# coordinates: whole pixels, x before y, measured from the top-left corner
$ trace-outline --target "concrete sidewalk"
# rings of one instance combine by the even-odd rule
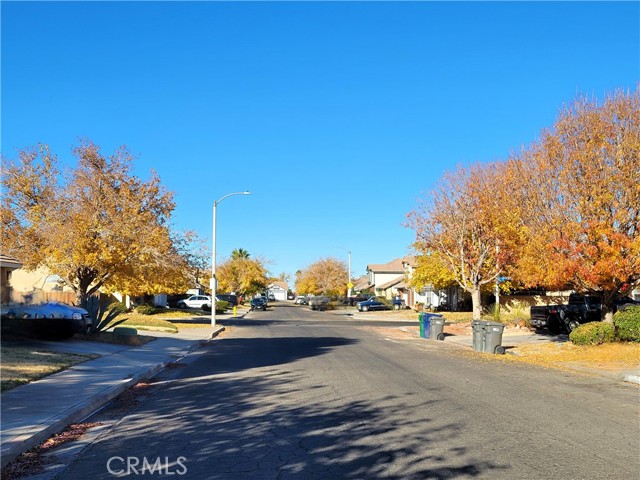
[[[53,435],[63,430],[70,424],[81,421],[136,383],[155,374],[166,366],[206,343],[225,328],[218,325],[215,329],[208,327],[185,329],[175,334],[141,331],[143,335],[156,336],[156,340],[141,346],[134,347],[76,340],[57,342],[40,342],[44,349],[74,353],[97,353],[102,357],[76,365],[69,369],[2,393],[1,410],[1,467],[5,466],[19,455],[38,445]]]

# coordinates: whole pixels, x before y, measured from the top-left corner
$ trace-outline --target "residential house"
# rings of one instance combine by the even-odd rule
[[[287,300],[288,285],[287,282],[281,281],[277,281],[270,284],[267,289],[267,294],[273,294],[276,300],[283,300],[281,301]]]
[[[0,275],[1,297],[1,303],[8,303],[12,301],[12,272],[21,268],[22,264],[20,261],[12,257],[0,253]]]
[[[461,310],[470,309],[469,300],[469,296],[462,288],[457,285],[452,286],[445,289],[436,289],[431,285],[427,285],[419,290],[409,287],[407,288],[408,300],[405,300],[407,305],[413,307],[417,305],[421,305],[428,309],[441,309]],[[403,258],[403,268],[407,274],[408,282],[409,283],[417,267],[417,258],[412,256],[408,256]]]
[[[76,295],[72,288],[58,275],[52,274],[50,270],[44,267],[41,267],[34,270],[27,270],[22,268],[16,269],[12,272],[11,277],[12,296],[11,300],[15,302],[32,302],[36,303],[50,301],[58,301],[64,303],[71,304],[75,303]]]
[[[369,275],[364,275],[356,279],[352,280],[354,286],[352,290],[353,294],[361,294],[362,292],[369,291],[374,286],[369,283]]]
[[[403,265],[404,259],[400,258],[384,264],[371,264],[367,265],[367,277],[368,284],[374,291],[375,295],[391,299],[399,295],[409,304],[408,292],[409,288],[406,282],[407,275]]]

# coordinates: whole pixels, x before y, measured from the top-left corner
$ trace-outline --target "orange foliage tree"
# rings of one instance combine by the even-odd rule
[[[408,214],[408,226],[416,231],[416,240],[414,247],[419,255],[431,256],[437,260],[437,266],[445,266],[451,278],[471,295],[474,318],[480,318],[482,309],[481,300],[481,291],[491,285],[513,263],[514,247],[521,241],[522,224],[506,207],[510,184],[506,176],[509,172],[503,163],[490,164],[477,164],[467,168],[459,167],[456,171],[445,174],[438,189],[429,197],[421,200],[417,209]],[[447,277],[433,270],[433,262],[424,262],[418,268],[417,275],[425,282],[429,280],[433,283]]]
[[[638,89],[633,93],[615,92],[600,105],[584,98],[563,109],[553,128],[542,132],[540,140],[522,153],[514,164],[514,178],[520,178],[522,213],[528,238],[518,262],[519,276],[526,284],[558,289],[567,287],[580,292],[598,294],[603,299],[604,311],[610,321],[613,303],[618,296],[626,294],[640,283],[640,117]]]

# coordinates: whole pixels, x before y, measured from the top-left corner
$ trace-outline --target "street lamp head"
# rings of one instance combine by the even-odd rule
[[[249,191],[245,191],[241,193],[244,195],[251,195],[251,192]]]

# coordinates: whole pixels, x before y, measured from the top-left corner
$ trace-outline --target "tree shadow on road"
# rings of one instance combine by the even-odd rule
[[[464,423],[430,414],[437,404],[442,405],[436,387],[430,387],[428,396],[419,388],[390,395],[368,390],[364,379],[354,379],[353,392],[349,387],[349,379],[344,383],[335,382],[321,363],[316,370],[299,362],[323,362],[322,356],[330,351],[356,344],[356,340],[334,337],[284,337],[280,338],[227,339],[217,342],[186,370],[181,377],[150,398],[110,436],[92,448],[67,474],[82,473],[82,463],[103,464],[112,456],[185,457],[189,478],[234,480],[263,479],[431,479],[470,478],[510,468],[484,459],[479,445],[470,447],[463,437]]]

